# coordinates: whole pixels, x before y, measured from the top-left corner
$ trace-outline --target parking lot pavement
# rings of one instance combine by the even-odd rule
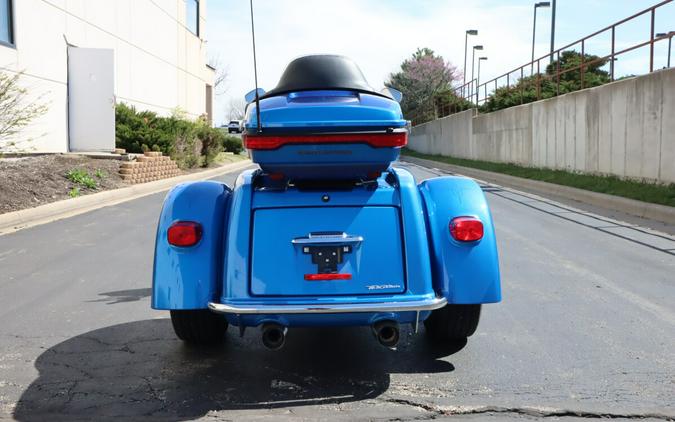
[[[328,418],[339,420],[395,419],[400,420],[444,418],[511,420],[542,418],[569,420],[604,417],[675,420],[675,243],[669,235],[591,214],[545,199],[492,185],[484,186],[497,228],[503,283],[503,303],[485,306],[477,333],[466,343],[437,348],[407,327],[396,352],[380,347],[366,328],[304,329],[290,330],[286,347],[276,353],[263,348],[258,330],[249,329],[242,338],[232,326],[224,347],[201,350],[187,347],[175,339],[167,313],[150,310],[149,301],[155,227],[164,194],[157,194],[0,237],[0,418],[24,421],[61,420],[148,420],[175,421],[224,419],[293,420]],[[408,166],[418,179],[439,175],[436,170]],[[228,174],[221,179],[231,184],[237,174]]]

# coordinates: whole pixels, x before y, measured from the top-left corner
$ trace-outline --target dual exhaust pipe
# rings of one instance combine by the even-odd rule
[[[392,349],[396,347],[400,339],[400,330],[399,325],[396,321],[390,320],[381,320],[371,326],[374,335],[380,344],[388,348]],[[262,326],[261,334],[263,345],[270,350],[280,350],[285,344],[288,328],[276,323],[267,323]]]

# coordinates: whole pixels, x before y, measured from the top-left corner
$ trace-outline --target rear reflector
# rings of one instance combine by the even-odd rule
[[[406,131],[401,132],[383,133],[368,133],[334,134],[300,135],[270,136],[250,135],[246,134],[243,136],[246,149],[263,150],[272,150],[288,144],[311,144],[334,143],[365,143],[373,147],[404,147],[407,143],[408,135]]]
[[[351,280],[352,276],[351,274],[305,274],[303,279],[310,281],[316,281],[337,280]]]
[[[199,223],[188,221],[178,221],[170,226],[167,233],[168,243],[175,246],[186,247],[193,246],[199,242],[202,236],[202,227]]]
[[[463,216],[452,219],[449,225],[450,234],[455,240],[463,242],[468,242],[480,240],[483,237],[484,231],[482,222],[478,219],[474,217]]]

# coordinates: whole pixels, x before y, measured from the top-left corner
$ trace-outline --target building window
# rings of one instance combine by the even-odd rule
[[[0,0],[0,44],[10,45],[14,45],[12,22],[12,0]]]
[[[199,0],[185,0],[186,4],[186,27],[193,33],[199,37]]]

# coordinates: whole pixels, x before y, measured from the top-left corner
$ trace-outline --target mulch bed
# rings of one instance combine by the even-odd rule
[[[120,177],[118,172],[122,161],[113,159],[95,159],[82,156],[56,154],[40,156],[11,158],[0,158],[0,214],[33,207],[60,200],[70,198],[69,193],[74,187],[78,187],[82,195],[128,186]],[[66,173],[73,168],[85,169],[97,182],[97,189],[89,189],[72,182],[66,178]],[[105,176],[101,178],[95,177],[95,172],[100,169]]]

